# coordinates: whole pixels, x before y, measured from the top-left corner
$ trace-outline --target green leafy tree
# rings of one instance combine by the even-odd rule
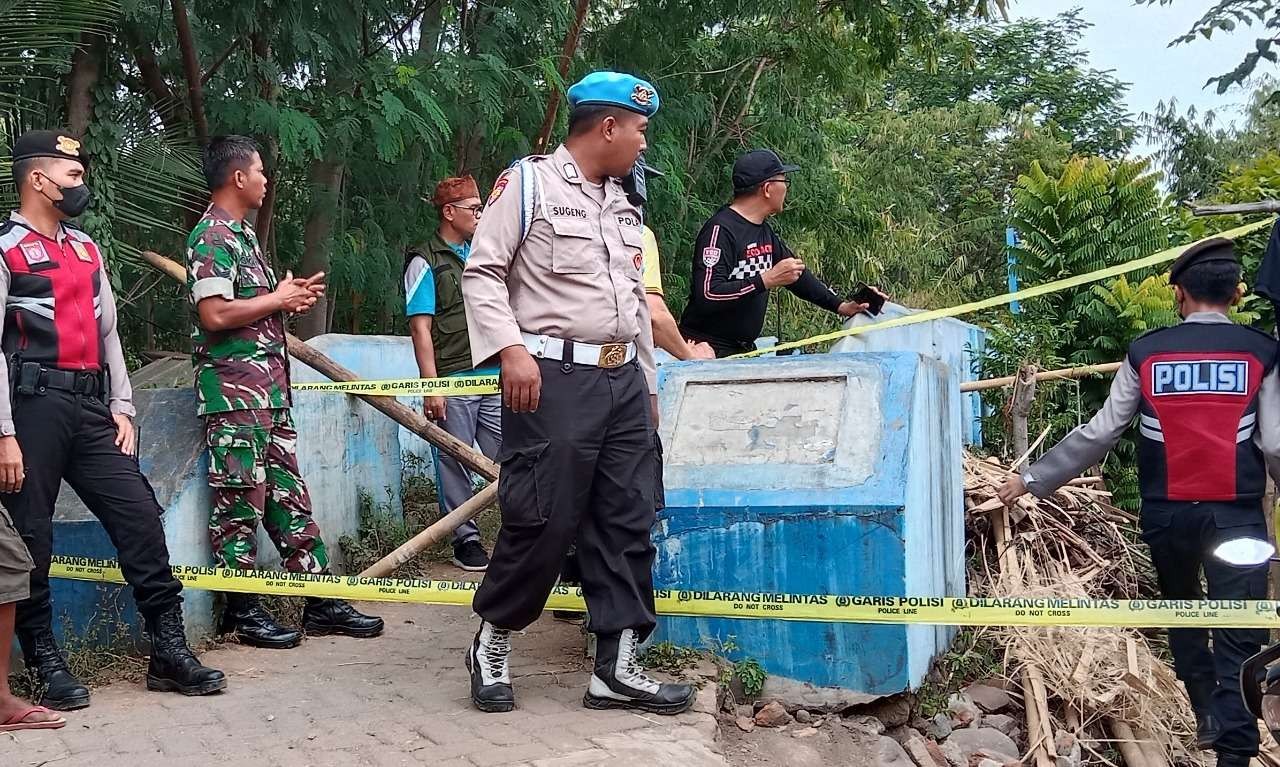
[[[1280,39],[1273,31],[1280,29],[1280,4],[1272,0],[1215,0],[1187,32],[1173,40],[1170,45],[1191,43],[1200,38],[1211,39],[1214,34],[1231,33],[1241,27],[1248,28],[1259,27],[1266,31],[1266,35],[1255,38],[1254,48],[1229,72],[1210,78],[1205,85],[1215,85],[1217,93],[1222,94],[1232,87],[1246,84],[1264,61],[1274,64],[1278,59],[1275,49]],[[1138,4],[1169,6],[1175,0],[1137,0]]]

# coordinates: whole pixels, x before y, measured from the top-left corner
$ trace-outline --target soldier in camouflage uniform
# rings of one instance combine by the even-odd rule
[[[207,150],[204,169],[213,201],[188,238],[188,283],[193,309],[192,343],[199,414],[204,417],[214,498],[210,529],[215,561],[224,568],[255,568],[257,527],[260,520],[280,554],[286,571],[328,573],[328,555],[311,511],[311,500],[295,460],[297,436],[291,417],[285,314],[308,311],[324,291],[323,272],[305,280],[288,275],[278,282],[244,216],[261,206],[267,183],[257,146],[247,137],[232,136],[215,139]],[[220,630],[256,647],[281,648],[297,646],[302,634],[279,625],[252,595],[229,594]],[[384,629],[382,619],[361,614],[342,600],[308,598],[303,620],[304,631],[313,634],[337,633],[358,637],[376,636]]]

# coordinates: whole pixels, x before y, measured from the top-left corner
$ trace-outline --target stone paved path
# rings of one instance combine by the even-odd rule
[[[580,703],[588,675],[579,628],[545,618],[514,639],[513,673],[518,709],[508,714],[480,714],[472,709],[462,657],[476,627],[469,611],[460,608],[381,604],[364,606],[387,619],[387,633],[380,639],[316,638],[291,651],[267,651],[230,644],[205,654],[205,660],[229,674],[229,690],[206,699],[146,692],[140,684],[118,683],[95,691],[91,708],[68,714],[69,726],[59,731],[0,734],[0,765],[30,767],[194,767],[213,766],[292,767],[432,765],[439,767],[486,767],[502,765],[569,767],[606,764],[619,767],[722,767],[726,763],[715,745],[714,690],[708,684],[694,710],[676,717],[585,710]]]

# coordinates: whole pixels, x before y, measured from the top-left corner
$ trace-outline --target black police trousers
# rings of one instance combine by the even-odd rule
[[[1202,568],[1211,600],[1253,600],[1266,598],[1268,566],[1236,567],[1215,558],[1212,552],[1221,542],[1242,536],[1268,539],[1261,501],[1229,503],[1207,502],[1144,502],[1141,515],[1142,537],[1149,544],[1162,596],[1168,599],[1204,599],[1200,578]],[[1257,756],[1259,748],[1258,723],[1242,701],[1239,676],[1242,664],[1269,639],[1266,629],[1169,628],[1169,641],[1177,677],[1184,682],[1217,680],[1211,707],[1222,728],[1214,750],[1242,756]]]
[[[26,476],[20,492],[0,495],[0,501],[11,516],[34,561],[29,599],[18,603],[16,629],[25,650],[33,632],[53,626],[48,573],[51,561],[54,508],[63,478],[102,524],[117,551],[119,564],[143,617],[152,617],[181,602],[181,584],[172,574],[161,521],[162,510],[135,457],[124,455],[115,444],[116,425],[107,406],[95,398],[50,388],[44,395],[15,395],[13,411],[17,439],[22,452]]]
[[[576,558],[589,617],[587,630],[608,636],[629,628],[646,638],[656,624],[651,571],[655,555],[650,536],[656,513],[660,459],[657,437],[650,420],[648,384],[635,361],[611,370],[539,358],[542,383],[540,406],[534,413],[513,413],[504,404],[498,493],[502,523],[487,572],[472,604],[476,614],[500,629],[521,630],[537,619],[559,576],[566,553],[576,541]]]

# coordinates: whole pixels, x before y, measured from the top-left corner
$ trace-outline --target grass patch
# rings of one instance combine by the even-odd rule
[[[692,648],[679,646],[667,641],[652,644],[641,652],[639,659],[643,666],[651,670],[680,675],[696,667],[704,656],[704,651]]]

